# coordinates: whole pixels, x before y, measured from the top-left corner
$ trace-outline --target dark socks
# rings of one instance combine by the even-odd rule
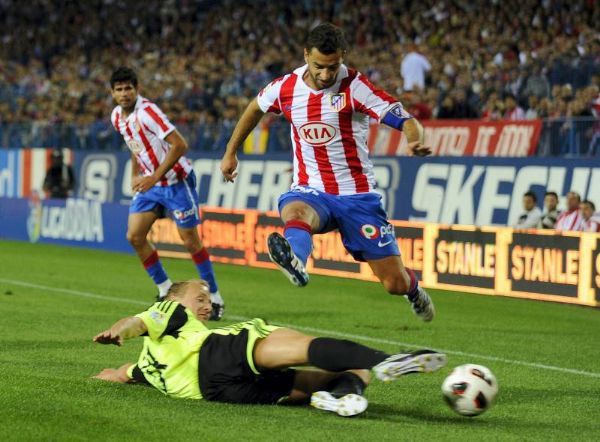
[[[309,346],[308,353],[308,359],[310,364],[321,369],[334,372],[340,372],[352,369],[370,369],[389,357],[389,354],[362,345],[351,341],[331,338],[315,338]]]

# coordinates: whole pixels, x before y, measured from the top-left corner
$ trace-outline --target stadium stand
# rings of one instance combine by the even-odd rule
[[[130,65],[139,72],[146,96],[154,100],[193,141],[192,148],[219,150],[228,137],[237,116],[263,84],[302,63],[301,46],[307,30],[321,21],[330,20],[346,29],[352,46],[346,61],[368,75],[375,83],[405,100],[408,108],[423,118],[480,118],[487,119],[544,118],[544,129],[538,151],[542,154],[565,154],[565,150],[549,140],[562,139],[570,145],[566,153],[596,153],[600,148],[600,34],[596,25],[600,19],[600,8],[595,0],[552,1],[516,0],[471,2],[454,0],[397,1],[305,0],[297,3],[278,0],[193,0],[145,1],[143,7],[133,7],[125,0],[93,0],[82,2],[39,0],[24,2],[0,0],[0,146],[67,145],[76,148],[119,148],[118,139],[114,138],[108,120],[112,102],[107,90],[107,78],[116,65]],[[413,88],[406,97],[399,66],[409,50],[419,51],[431,63],[424,89]],[[288,148],[285,143],[274,143],[274,149]]]

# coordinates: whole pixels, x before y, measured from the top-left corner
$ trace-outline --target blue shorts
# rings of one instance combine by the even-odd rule
[[[167,186],[155,186],[143,193],[138,192],[134,196],[129,209],[129,214],[142,212],[159,211],[157,212],[167,211],[178,227],[187,228],[191,228],[196,226],[201,223],[198,207],[199,198],[196,191],[196,181],[194,172],[192,170],[186,179],[175,184]]]
[[[381,203],[381,196],[376,193],[363,193],[352,195],[331,195],[309,187],[303,187],[299,186],[280,196],[278,204],[280,213],[284,206],[294,201],[301,201],[311,206],[318,213],[320,220],[319,233],[325,233],[332,230],[339,229],[344,247],[358,261],[376,260],[387,257],[400,255],[396,239],[394,226],[389,223],[386,213]]]

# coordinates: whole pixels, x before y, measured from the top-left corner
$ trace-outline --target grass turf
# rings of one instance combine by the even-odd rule
[[[122,348],[92,344],[91,337],[121,317],[137,313],[152,301],[155,291],[135,256],[45,245],[0,241],[0,405],[0,440],[284,440],[288,441],[349,440],[597,440],[600,430],[599,310],[581,307],[431,290],[439,314],[431,324],[424,324],[413,316],[405,300],[385,295],[379,284],[314,276],[306,289],[293,288],[278,271],[215,265],[222,294],[227,302],[226,323],[257,316],[313,334],[347,337],[392,353],[408,345],[448,350],[450,366],[432,375],[408,376],[388,385],[374,381],[366,393],[371,405],[364,415],[349,420],[305,407],[241,406],[171,399],[144,387],[111,384],[89,379],[102,368],[135,360],[141,342],[130,341]],[[485,414],[474,419],[457,416],[441,401],[440,384],[453,366],[470,362],[489,366],[496,375],[501,388],[495,406]],[[196,277],[194,268],[188,260],[164,260],[165,267],[173,280]]]

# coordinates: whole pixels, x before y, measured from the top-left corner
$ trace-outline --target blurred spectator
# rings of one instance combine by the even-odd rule
[[[505,99],[505,110],[504,119],[513,121],[520,120],[525,120],[525,113],[521,107],[517,103],[516,97],[512,94],[508,94]]]
[[[536,195],[531,191],[529,191],[524,194],[523,199],[523,207],[524,211],[519,217],[516,223],[513,227],[519,229],[524,229],[533,228],[537,227],[542,217],[542,212],[537,205],[537,199]]]
[[[574,231],[581,230],[582,216],[580,208],[581,198],[577,192],[572,191],[567,194],[567,209],[559,215],[555,227],[556,230],[561,231]]]
[[[588,200],[585,200],[581,202],[580,208],[583,219],[580,228],[581,231],[592,232],[600,232],[600,218],[595,216],[595,207],[594,203]]]
[[[544,211],[540,220],[538,227],[544,229],[554,229],[558,218],[560,214],[558,210],[558,197],[557,193],[552,191],[548,191],[545,195],[544,202]]]
[[[414,91],[405,91],[401,96],[401,101],[406,110],[414,117],[420,121],[427,120],[432,118],[432,110],[427,103],[420,99],[420,94]]]
[[[403,57],[401,65],[401,73],[403,80],[403,89],[410,92],[416,88],[419,92],[425,89],[425,79],[426,75],[431,69],[431,65],[427,58],[419,52],[417,45],[413,44],[409,44],[407,47],[407,54]]]
[[[444,99],[437,116],[440,119],[474,119],[478,117],[476,112],[468,102],[466,93],[464,89],[455,89],[448,95]]]
[[[47,197],[63,199],[73,195],[75,184],[75,178],[73,168],[69,165],[64,163],[62,151],[59,149],[55,149],[51,155],[51,165],[48,169],[43,184],[43,189],[46,193]]]
[[[103,120],[111,108],[105,80],[117,65],[131,65],[145,81],[144,94],[167,112],[178,125],[199,123],[208,111],[217,123],[229,120],[232,113],[237,116],[263,83],[295,67],[295,48],[301,45],[309,28],[323,21],[332,21],[346,29],[352,47],[345,58],[379,86],[398,95],[404,90],[416,90],[435,116],[449,113],[457,118],[473,118],[465,114],[497,120],[497,113],[505,117],[497,98],[511,92],[520,104],[527,104],[532,94],[540,98],[538,116],[554,118],[586,114],[589,107],[577,102],[577,92],[591,84],[600,85],[600,2],[588,0],[553,1],[513,0],[472,2],[427,0],[418,2],[379,0],[363,4],[352,0],[305,0],[299,3],[280,0],[145,0],[143,8],[131,9],[131,2],[110,0],[67,2],[58,0],[0,1],[0,134],[2,145],[42,144],[56,126],[65,142],[111,144],[105,139],[109,122]],[[221,129],[205,129],[202,146],[214,146]],[[398,61],[412,69],[398,73]],[[463,93],[468,106],[461,105]]]

